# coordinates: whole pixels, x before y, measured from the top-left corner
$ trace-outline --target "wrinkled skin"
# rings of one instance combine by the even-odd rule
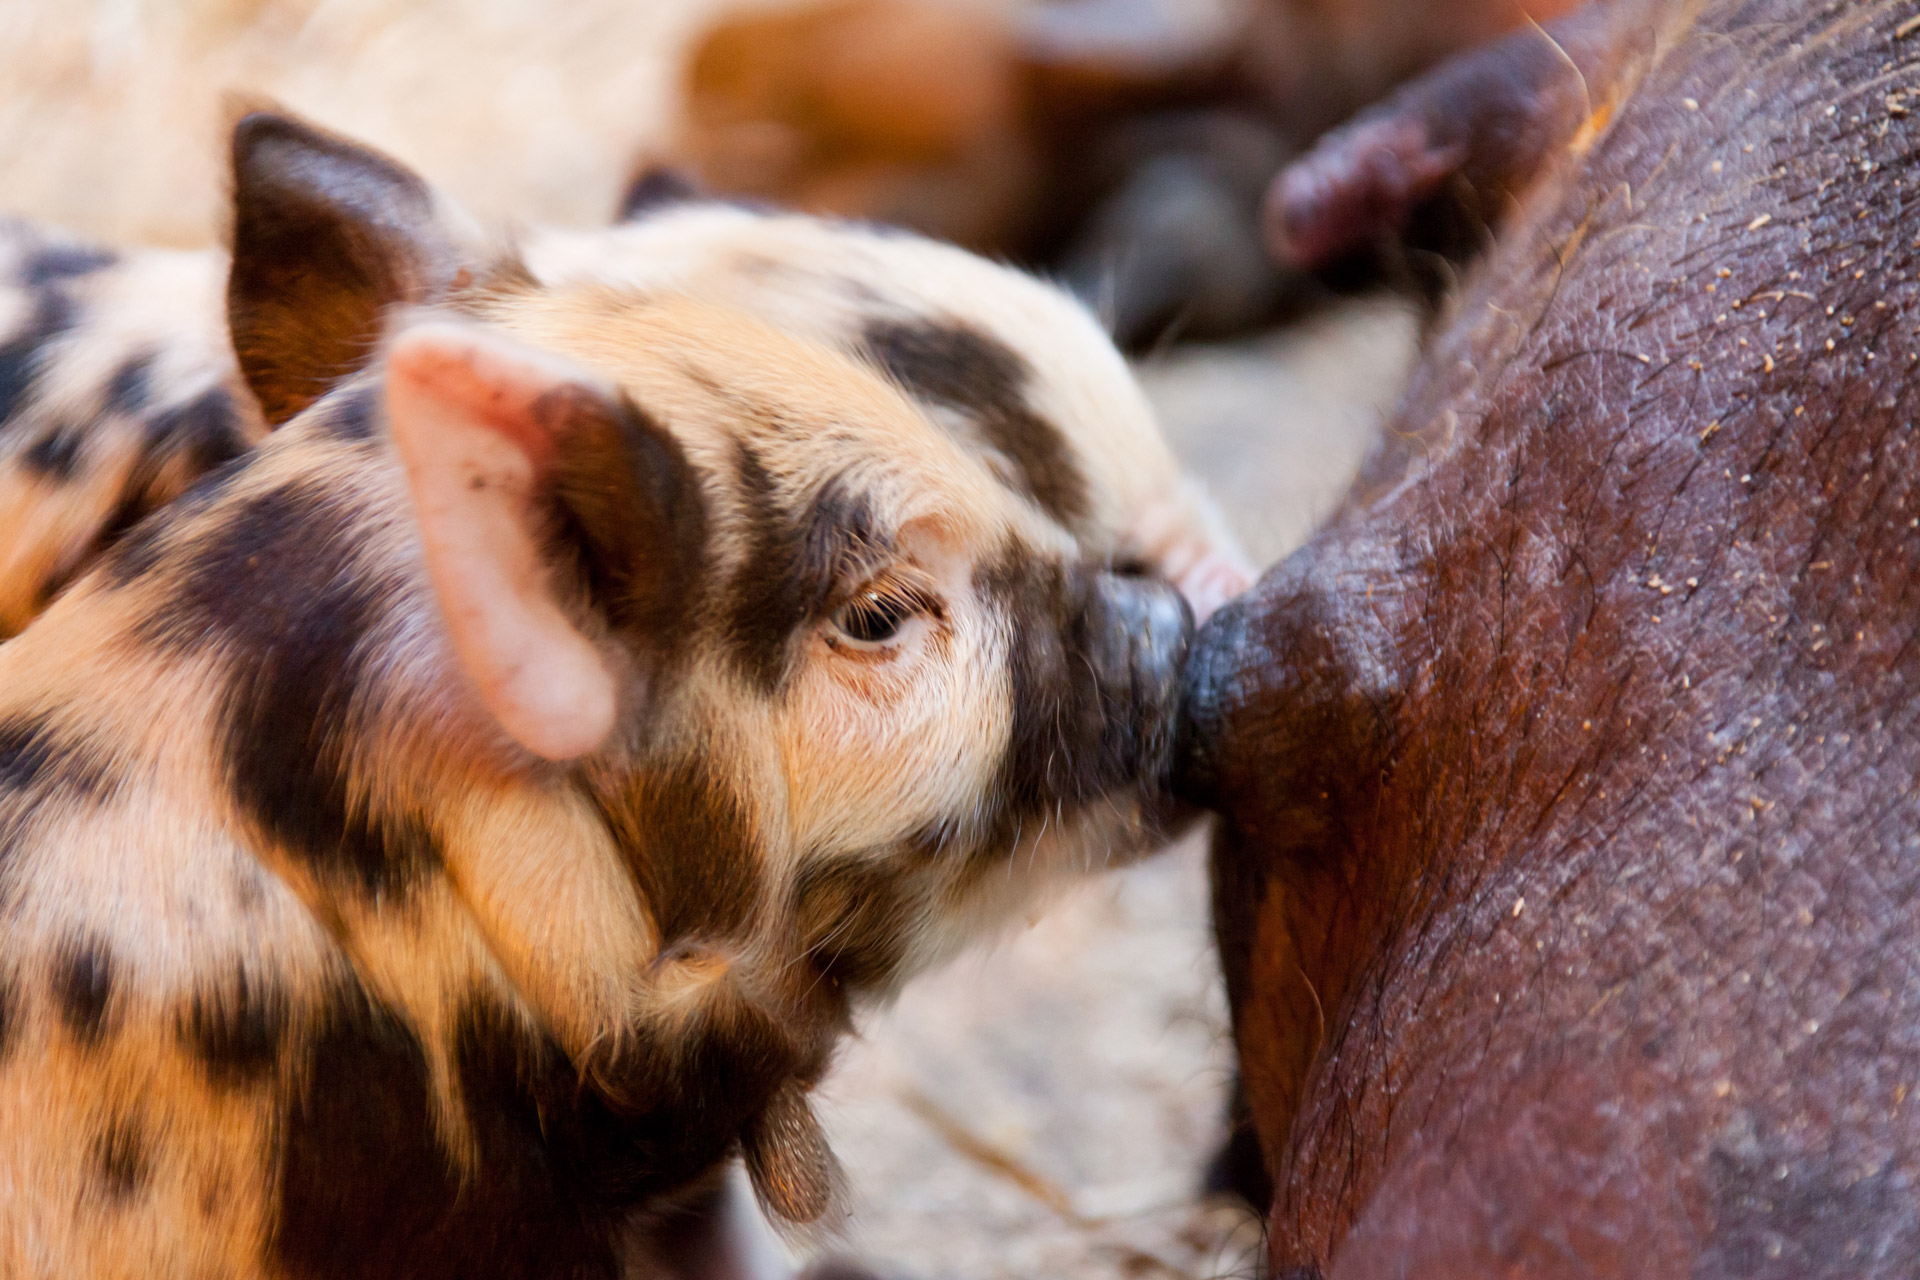
[[[1188,786],[1226,815],[1216,853],[1217,918],[1248,1102],[1278,1184],[1270,1219],[1273,1269],[1281,1277],[1849,1277],[1911,1274],[1920,1243],[1920,856],[1920,536],[1916,150],[1914,5],[1860,0],[1619,0],[1610,17],[1622,51],[1602,126],[1555,152],[1435,343],[1382,447],[1334,524],[1203,630],[1190,676]]]

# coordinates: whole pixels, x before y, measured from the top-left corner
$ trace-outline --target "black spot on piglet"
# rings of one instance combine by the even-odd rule
[[[58,789],[76,798],[97,798],[107,783],[105,762],[81,744],[63,739],[40,717],[18,716],[0,720],[0,806],[13,794]]]
[[[0,1063],[4,1063],[13,1046],[18,1026],[17,992],[11,978],[0,977]]]
[[[151,371],[155,354],[148,352],[126,360],[113,374],[106,389],[103,407],[107,413],[131,414],[138,412],[146,405],[150,391]]]
[[[71,1034],[84,1048],[96,1045],[108,1028],[108,1018],[115,982],[115,963],[105,944],[98,939],[73,939],[56,953],[52,966],[51,989],[56,1008]]]
[[[696,179],[686,171],[666,165],[648,166],[633,177],[621,198],[616,218],[617,222],[632,221],[660,209],[706,199],[707,193]]]
[[[32,312],[25,322],[0,347],[0,428],[4,428],[18,413],[32,391],[41,367],[44,348],[72,328],[74,311],[71,301],[50,285],[38,291]]]
[[[178,457],[184,460],[188,473],[197,477],[245,453],[248,446],[237,407],[229,390],[217,384],[181,403],[155,413],[147,425],[149,455],[157,457]]]
[[[470,1003],[458,1013],[452,1035],[459,1090],[477,1159],[469,1177],[442,1143],[426,1047],[405,1018],[350,984],[329,999],[318,1037],[305,1049],[300,1088],[280,1126],[275,1184],[280,1200],[270,1247],[280,1271],[294,1277],[359,1277],[368,1280],[456,1280],[460,1278],[612,1280],[620,1273],[612,1243],[616,1225],[643,1184],[640,1170],[628,1164],[601,1165],[588,1148],[598,1144],[623,1157],[634,1149],[611,1117],[593,1108],[576,1072],[554,1046],[513,1026],[502,1010]],[[577,1110],[584,1105],[592,1113],[584,1126]]]
[[[91,274],[114,264],[117,256],[106,250],[84,245],[56,245],[42,248],[28,257],[21,270],[20,281],[31,288],[39,288],[64,280]]]
[[[272,1074],[279,1059],[288,1024],[288,1003],[276,988],[261,985],[240,974],[230,983],[196,993],[178,1028],[182,1041],[216,1086],[237,1088]]]
[[[29,446],[22,456],[23,463],[28,470],[49,480],[63,481],[71,478],[75,471],[85,439],[83,433],[71,427],[61,426],[54,429]]]
[[[131,1199],[144,1189],[150,1178],[150,1161],[145,1138],[137,1126],[129,1119],[122,1117],[114,1121],[94,1140],[90,1151],[94,1181],[106,1202],[117,1203]]]
[[[169,650],[195,652],[210,645],[232,656],[233,672],[226,694],[221,738],[234,800],[263,836],[326,878],[380,896],[399,897],[442,864],[438,839],[420,814],[383,811],[352,799],[349,779],[354,697],[364,684],[366,640],[395,585],[356,564],[353,513],[337,495],[310,481],[295,481],[249,499],[186,553],[179,589],[143,626],[146,640]]]

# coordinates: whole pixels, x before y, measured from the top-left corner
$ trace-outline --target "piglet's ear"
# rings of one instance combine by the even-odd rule
[[[410,170],[375,152],[285,115],[258,110],[241,118],[232,136],[234,238],[228,290],[229,328],[240,366],[269,423],[277,426],[297,414],[338,380],[366,365],[378,350],[388,307],[437,300],[459,270],[459,255],[430,188]]]
[[[590,753],[609,736],[619,700],[614,673],[602,651],[578,624],[582,590],[608,632],[642,661],[670,643],[671,619],[691,608],[705,521],[694,474],[673,439],[597,377],[559,358],[525,347],[472,324],[425,318],[401,330],[387,349],[386,410],[414,498],[429,573],[445,617],[455,654],[489,711],[508,734],[536,755],[559,761]]]

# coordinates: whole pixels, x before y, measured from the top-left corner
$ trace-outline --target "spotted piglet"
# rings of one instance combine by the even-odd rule
[[[213,250],[111,251],[17,219],[0,218],[0,639],[17,632],[141,518],[175,498],[203,474],[237,456],[263,437],[266,430],[230,354],[222,313],[225,255]]]
[[[130,531],[0,654],[0,1274],[113,1276],[602,1277],[747,1266],[725,1256],[720,1179],[739,1154],[764,1205],[788,1221],[818,1219],[834,1202],[835,1168],[807,1102],[854,1010],[1021,910],[1047,881],[1153,847],[1182,821],[1161,787],[1191,612],[1171,583],[1057,517],[1001,451],[983,449],[871,363],[781,329],[737,302],[581,275],[547,279],[460,229],[420,179],[383,157],[283,116],[256,113],[236,128],[235,250],[227,298],[240,369],[277,431]]]

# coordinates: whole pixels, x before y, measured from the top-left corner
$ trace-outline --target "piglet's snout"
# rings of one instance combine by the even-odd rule
[[[1194,632],[1193,612],[1173,585],[1149,578],[1104,573],[1098,575],[1088,602],[1089,653],[1101,686],[1112,689],[1132,689],[1143,705],[1158,706],[1176,691]]]
[[[1087,602],[1086,650],[1109,729],[1133,738],[1139,772],[1149,777],[1163,777],[1168,765],[1186,658],[1194,635],[1194,621],[1190,607],[1173,585],[1150,578],[1101,573],[1094,580]]]

